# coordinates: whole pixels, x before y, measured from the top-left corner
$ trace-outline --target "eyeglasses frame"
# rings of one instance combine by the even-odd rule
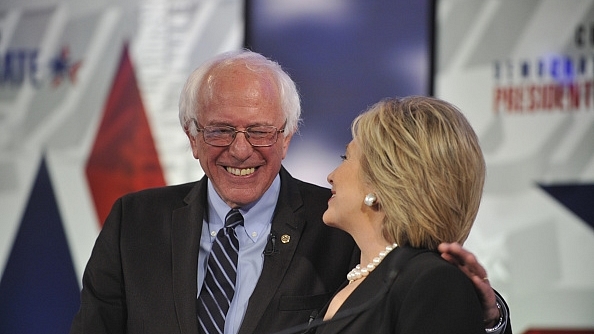
[[[274,126],[262,125],[258,125],[246,127],[244,130],[239,130],[235,127],[231,126],[214,126],[217,127],[223,127],[231,129],[234,133],[232,139],[230,143],[226,145],[218,145],[212,144],[206,141],[205,134],[204,130],[210,126],[200,127],[196,119],[192,119],[195,125],[198,132],[202,132],[202,136],[205,143],[211,146],[216,147],[227,147],[234,143],[238,133],[243,133],[248,143],[253,147],[268,147],[272,146],[277,143],[279,138],[278,134],[283,133],[286,129],[287,120],[286,119],[280,130]],[[274,142],[267,145],[255,145],[250,141],[250,137],[248,132],[249,128],[257,127],[259,126],[265,126],[270,127],[275,129],[274,133],[276,136]]]

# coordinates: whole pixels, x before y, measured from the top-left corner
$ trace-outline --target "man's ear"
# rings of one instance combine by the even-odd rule
[[[282,159],[284,159],[285,158],[288,151],[289,145],[292,138],[293,134],[290,134],[290,135],[282,137],[283,143],[283,150]]]
[[[198,147],[199,143],[198,136],[192,136],[190,132],[186,128],[185,132],[189,140],[193,155],[195,159],[198,159]]]

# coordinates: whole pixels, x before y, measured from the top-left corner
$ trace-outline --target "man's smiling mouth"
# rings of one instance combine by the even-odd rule
[[[226,170],[230,173],[237,176],[242,176],[249,175],[255,172],[255,168],[254,167],[248,168],[243,169],[230,167],[226,167]]]

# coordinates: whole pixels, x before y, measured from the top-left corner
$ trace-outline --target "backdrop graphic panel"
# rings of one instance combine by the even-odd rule
[[[122,2],[113,0],[85,1],[6,0],[0,4],[0,333],[66,333],[79,304],[80,279],[103,220],[116,197],[124,193],[150,187],[196,180],[203,175],[198,162],[193,159],[187,139],[177,120],[177,102],[182,85],[190,72],[207,58],[217,53],[240,48],[243,35],[243,3],[238,0],[223,1],[143,0]]]
[[[44,159],[39,168],[23,217],[0,282],[0,333],[67,333],[70,327],[70,319],[79,307],[79,291],[78,278],[75,272],[50,177]]]
[[[407,1],[403,0],[377,1],[352,1],[249,0],[247,4],[247,46],[276,60],[289,72],[298,85],[302,100],[302,113],[303,123],[298,134],[294,136],[284,163],[293,176],[327,187],[326,177],[339,163],[346,146],[351,139],[350,122],[369,106],[385,97],[428,94],[430,87],[431,39],[431,1]]]
[[[487,163],[487,177],[483,202],[475,225],[467,244],[487,266],[490,280],[505,296],[511,307],[514,329],[521,333],[530,328],[563,330],[587,328],[594,329],[594,205],[594,0],[563,1],[559,0],[495,1],[438,0],[437,13],[435,94],[458,105],[469,119],[479,135]]]
[[[165,181],[138,87],[127,47],[124,47],[120,64],[107,100],[102,119],[91,153],[87,161],[85,170],[100,223],[106,219],[110,209],[117,198],[131,192],[152,187],[165,186]]]

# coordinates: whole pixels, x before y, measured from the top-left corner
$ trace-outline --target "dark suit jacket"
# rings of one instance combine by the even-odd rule
[[[449,333],[454,334],[469,333],[484,334],[481,305],[471,281],[459,269],[443,260],[439,254],[428,250],[405,247],[398,247],[388,255],[380,264],[352,293],[343,303],[331,322],[319,328],[315,334],[346,333],[387,333],[420,334]],[[326,313],[326,308],[320,312],[320,318]]]
[[[97,240],[84,274],[80,309],[73,322],[70,333],[197,333],[196,303],[197,289],[197,263],[202,223],[206,207],[206,177],[198,182],[143,191],[121,197],[114,205]],[[344,280],[346,274],[358,260],[359,254],[351,237],[342,231],[328,227],[321,221],[330,194],[329,190],[294,179],[282,168],[280,193],[271,228],[277,236],[290,235],[289,243],[275,242],[278,253],[265,256],[263,271],[250,299],[240,333],[270,333],[298,324],[307,322],[313,311],[321,309]]]

